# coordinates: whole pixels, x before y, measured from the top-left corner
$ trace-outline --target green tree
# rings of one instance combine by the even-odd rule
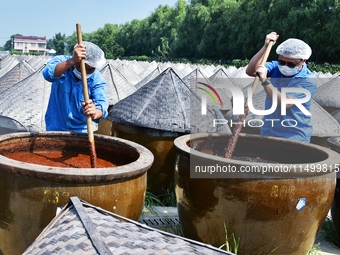
[[[137,19],[132,20],[134,21],[128,22],[121,26],[115,38],[115,42],[123,47],[125,51],[125,56],[151,55],[151,52],[149,50],[147,39],[149,38],[146,32],[147,28],[147,25],[145,20],[142,21]]]
[[[243,59],[252,57],[263,45],[266,34],[272,31],[276,31],[272,24],[276,20],[270,19],[268,11],[271,1],[272,0],[263,0],[259,1],[255,0],[241,0],[238,7],[231,15],[230,24],[233,24],[230,30],[229,40],[230,44],[228,49],[229,55],[229,59]]]
[[[67,37],[65,41],[65,54],[71,55],[73,54],[73,50],[74,46],[78,43],[77,35],[75,31],[72,35]],[[85,41],[90,41],[91,34],[87,33],[83,33],[82,36],[82,40]],[[94,31],[93,33],[95,33]]]
[[[178,28],[178,39],[179,37],[177,51],[178,57],[194,58],[198,58],[202,57],[197,50],[199,46],[201,53],[204,46],[202,43],[202,35],[205,29],[208,22],[210,22],[210,15],[208,7],[199,3],[194,5],[188,5],[186,9],[186,15],[183,21]]]
[[[268,19],[272,21],[272,31],[276,31],[280,34],[279,43],[284,40],[290,38],[298,38],[303,40],[312,47],[313,53],[310,60],[319,62],[338,61],[340,55],[339,54],[338,46],[340,32],[338,28],[339,20],[339,2],[336,0],[271,0],[268,11]]]
[[[287,27],[292,27],[287,32],[291,37],[296,36],[310,44],[313,50],[311,60],[316,60],[320,62],[326,62],[331,59],[338,60],[339,55],[338,44],[339,40],[334,41],[329,39],[330,36],[339,35],[339,29],[330,25],[336,20],[339,21],[339,13],[335,13],[336,9],[339,10],[339,6],[338,1],[330,0],[322,0],[314,1],[311,0],[307,1],[299,1],[300,5],[295,7],[293,12],[289,13],[287,20]],[[297,29],[299,21],[301,24],[301,30]]]
[[[249,59],[262,47],[266,34],[275,30],[280,36],[276,46],[284,40],[291,38],[298,38],[304,40],[312,47],[313,53],[310,60],[319,63],[325,62],[332,63],[338,62],[340,57],[340,31],[338,27],[340,20],[340,5],[338,0],[189,0],[178,0],[174,7],[160,5],[146,18],[142,20],[135,19],[122,25],[108,24],[94,32],[83,35],[83,40],[94,42],[104,50],[107,58],[128,57],[134,56],[155,57],[159,60],[167,60],[176,58],[217,59],[222,60]],[[59,33],[54,39],[58,42],[64,40],[66,44],[65,51],[71,54],[77,41],[75,32],[66,38]],[[278,58],[274,49],[268,59]],[[11,39],[7,43],[7,48],[11,50]],[[53,40],[48,40],[50,45]]]
[[[231,32],[235,27],[231,21],[232,13],[236,12],[239,5],[238,1],[232,0],[209,0],[207,3],[210,18],[206,25],[202,34],[201,41],[198,46],[198,50],[201,56],[203,56],[206,58],[225,58],[230,55],[230,51],[227,50],[233,42],[231,42],[229,36]]]
[[[56,55],[61,55],[65,54],[65,46],[66,38],[65,34],[57,33],[52,39],[48,40],[47,46],[49,49],[53,49],[56,51]]]
[[[75,31],[73,34],[67,37],[66,42],[66,54],[71,55],[72,55],[74,46],[77,44],[77,35]],[[84,38],[83,39],[84,41]]]
[[[116,34],[117,34],[119,30],[119,26],[118,25],[110,24],[105,24],[103,28],[99,28],[96,32],[90,34],[88,40],[96,44],[105,52],[106,58],[112,59],[121,57],[124,53],[124,48],[119,45],[116,41]]]
[[[177,13],[176,10],[167,5],[165,6],[159,6],[147,19],[148,25],[149,23],[148,30],[148,35],[150,36],[149,40],[150,44],[149,45],[150,49],[158,55],[164,57],[162,58],[167,58],[171,54],[169,45],[170,45],[173,38],[173,32],[176,27],[176,17]]]
[[[176,3],[173,15],[174,15],[173,22],[173,28],[171,29],[170,36],[169,44],[170,50],[170,57],[177,57],[177,53],[178,45],[180,44],[179,33],[178,31],[180,26],[184,20],[186,16],[186,11],[187,5],[185,0],[178,0],[178,2]]]
[[[53,39],[52,41],[52,39],[48,39],[47,42],[46,48],[49,49],[54,49]]]
[[[172,8],[167,5],[165,6],[159,6],[148,18],[141,20],[136,20],[136,19],[121,26],[114,41],[119,45],[123,46],[125,51],[125,56],[138,56],[145,55],[149,56],[154,55],[158,57],[167,58],[176,55],[175,51],[177,47],[178,39],[178,28],[185,16],[185,8],[186,4],[185,0],[179,0],[175,8]]]

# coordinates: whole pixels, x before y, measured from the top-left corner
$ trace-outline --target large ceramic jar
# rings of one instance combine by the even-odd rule
[[[137,221],[141,214],[144,202],[147,184],[147,171],[153,163],[153,156],[151,152],[139,144],[110,136],[95,135],[95,146],[97,157],[97,168],[91,168],[89,152],[89,144],[87,134],[78,134],[63,132],[23,133],[0,135],[0,254],[9,255],[21,254],[34,240],[56,215],[57,208],[68,204],[70,196],[77,196],[81,199],[94,205]],[[86,164],[90,167],[80,167]]]
[[[114,123],[115,128],[114,132],[116,137],[117,137],[135,142],[143,146],[152,152],[154,156],[154,161],[148,172],[148,177],[147,181],[148,191],[161,198],[170,190],[173,190],[174,176],[173,167],[176,155],[176,150],[174,146],[174,140],[184,133],[169,132],[155,129],[144,128],[136,126],[131,126],[119,123]]]
[[[220,246],[228,241],[232,247],[234,238],[239,245],[239,255],[265,254],[296,255],[306,254],[313,244],[317,234],[331,206],[335,189],[336,175],[334,171],[340,162],[339,154],[327,148],[312,144],[292,141],[286,139],[240,134],[232,159],[224,158],[225,151],[230,135],[201,133],[203,134],[187,135],[177,138],[174,142],[178,152],[175,167],[176,192],[179,216],[183,232],[186,237],[201,241],[216,246]]]

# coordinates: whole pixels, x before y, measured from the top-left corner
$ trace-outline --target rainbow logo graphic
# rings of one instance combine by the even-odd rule
[[[216,90],[215,88],[210,85],[200,82],[196,82],[199,84],[204,86],[202,87],[196,87],[199,89],[203,91],[209,95],[209,96],[212,100],[215,105],[220,104],[221,107],[223,104],[222,100],[220,96]]]

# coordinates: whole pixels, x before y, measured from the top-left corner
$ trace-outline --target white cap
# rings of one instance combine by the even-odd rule
[[[106,61],[104,53],[96,44],[90,42],[84,41],[83,40],[83,44],[86,45],[86,57],[84,62],[90,66],[95,68],[99,69],[105,65]]]
[[[299,59],[308,60],[312,53],[310,46],[300,39],[290,38],[283,42],[277,47],[276,52],[278,54],[288,58]]]

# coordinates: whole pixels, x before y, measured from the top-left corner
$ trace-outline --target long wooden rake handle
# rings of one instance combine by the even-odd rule
[[[229,138],[227,147],[225,151],[225,158],[231,158],[235,149],[238,138],[242,128],[242,124],[237,124],[233,131],[233,135]],[[268,44],[265,52],[260,63],[262,66],[266,63],[272,47],[274,43],[275,42],[271,41]],[[244,114],[239,117],[237,123],[242,123],[246,118],[248,114],[249,109],[248,106],[248,98],[245,105],[245,109]],[[252,97],[254,96],[259,80],[259,76],[256,76],[252,84]]]
[[[91,167],[94,168],[96,167],[96,153],[94,139],[93,129],[92,124],[92,120],[91,116],[86,116],[87,127],[88,133],[88,137],[90,153]],[[86,74],[86,71],[84,59],[81,59],[80,64],[81,71],[82,85],[85,103],[89,100],[88,89]],[[82,44],[82,37],[81,26],[80,24],[76,24],[76,28],[78,44]]]

